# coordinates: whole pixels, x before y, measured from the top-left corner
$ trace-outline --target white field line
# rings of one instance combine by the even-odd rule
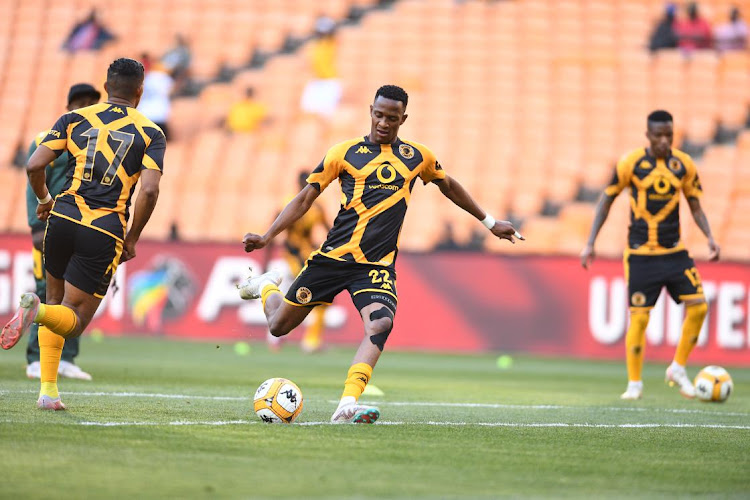
[[[434,407],[506,409],[511,410],[524,410],[528,409],[535,410],[597,410],[611,412],[656,412],[680,414],[701,414],[719,416],[727,416],[750,417],[750,413],[738,412],[728,412],[694,409],[647,408],[639,407],[606,407],[584,406],[548,405],[525,405],[482,403],[419,402],[377,401],[369,401],[363,404],[375,406]],[[93,397],[121,397],[144,398],[202,400],[229,401],[249,401],[251,394],[245,397],[229,396],[209,396],[177,394],[125,392],[60,391],[62,395]],[[14,393],[37,393],[37,390],[20,390],[16,391],[0,391],[0,395]],[[338,404],[338,400],[328,400],[327,403]]]
[[[517,428],[590,428],[623,429],[664,428],[702,428],[740,430],[750,430],[750,426],[713,424],[616,424],[572,423],[525,423],[503,422],[457,422],[437,421],[415,422],[391,421],[380,421],[374,425],[397,426],[465,426]],[[143,421],[129,422],[95,422],[91,421],[75,422],[58,422],[59,425],[103,427],[151,426],[155,427],[166,426],[216,426],[239,425],[256,425],[262,423],[258,421],[230,420],[228,421],[188,421],[154,422]],[[291,425],[308,426],[320,426],[335,425],[325,421],[313,421],[311,422],[302,422]],[[19,422],[11,420],[2,420],[0,423],[11,423],[16,424],[29,422]]]

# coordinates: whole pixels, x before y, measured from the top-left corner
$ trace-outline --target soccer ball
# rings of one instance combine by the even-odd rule
[[[298,417],[302,410],[303,406],[303,396],[298,386],[289,380],[282,378],[272,378],[263,382],[256,391],[254,397],[254,410],[263,422],[270,423],[291,423]]]
[[[724,402],[730,395],[733,389],[733,383],[730,375],[724,368],[712,365],[702,369],[695,378],[694,383],[697,398],[704,401]]]

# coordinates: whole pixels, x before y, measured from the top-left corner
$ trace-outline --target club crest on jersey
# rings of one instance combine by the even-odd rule
[[[296,292],[296,298],[300,304],[305,304],[309,303],[312,299],[312,292],[306,287],[300,287]]]
[[[636,307],[640,307],[644,305],[646,302],[646,297],[644,293],[642,292],[636,292],[632,294],[631,299],[631,304]]]
[[[682,166],[680,161],[679,160],[675,158],[671,158],[668,163],[668,168],[674,172],[678,172],[680,171]]]
[[[412,159],[414,156],[414,151],[413,147],[407,144],[401,144],[399,147],[399,153],[403,158],[408,159]]]

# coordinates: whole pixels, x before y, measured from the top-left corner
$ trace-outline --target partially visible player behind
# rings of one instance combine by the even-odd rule
[[[581,264],[587,269],[594,257],[594,246],[596,238],[607,217],[614,199],[626,187],[630,188],[631,202],[631,221],[629,229],[629,242],[624,257],[625,275],[628,282],[630,313],[630,324],[626,336],[626,355],[628,378],[627,390],[621,395],[621,399],[632,400],[641,398],[643,389],[642,372],[645,335],[650,313],[664,286],[676,303],[685,302],[686,314],[681,335],[673,361],[666,371],[666,381],[679,386],[681,394],[689,399],[695,397],[695,390],[686,372],[688,357],[696,343],[708,309],[698,272],[680,237],[679,204],[681,191],[686,198],[695,222],[708,239],[711,261],[719,259],[720,248],[714,240],[706,217],[699,201],[702,191],[696,168],[690,156],[672,147],[673,137],[673,118],[668,112],[660,110],[648,114],[646,135],[650,147],[636,149],[622,157],[618,163],[612,181],[600,198],[587,245],[581,253]]]
[[[321,226],[327,233],[330,229],[322,204],[316,201],[304,215],[287,228],[283,245],[283,256],[292,276],[297,276],[302,270],[308,257],[317,247],[313,240],[315,228]],[[305,330],[301,343],[302,350],[309,353],[315,352],[321,349],[325,317],[326,305],[319,305],[313,309],[313,320]],[[269,331],[267,337],[267,342],[272,350],[279,350],[282,337],[273,336]],[[269,268],[268,264],[273,253],[274,244],[270,243],[267,249],[265,270]],[[298,180],[300,190],[306,186],[308,174],[301,173]],[[285,204],[290,202],[292,198],[288,198]]]
[[[30,183],[27,183],[26,195],[28,223],[31,229],[33,249],[33,269],[36,288],[36,293],[42,302],[46,301],[46,282],[42,259],[42,249],[46,223],[37,217],[36,210],[38,202]],[[74,361],[79,352],[79,338],[71,338],[63,344],[62,357],[58,370],[58,374],[64,377],[85,380],[91,380],[92,376],[79,368]],[[46,184],[50,194],[53,198],[63,191],[66,182],[68,162],[69,157],[66,151],[45,168]],[[72,86],[69,90],[67,101],[67,110],[71,111],[98,103],[101,96],[100,92],[88,83],[80,83]],[[27,364],[26,372],[27,378],[41,378],[40,355],[38,337],[38,325],[33,323],[30,330],[27,352]],[[42,140],[47,136],[48,131],[44,131],[38,135],[32,143],[29,150],[29,157],[34,153]]]
[[[364,335],[347,374],[340,403],[330,419],[334,423],[372,423],[380,417],[379,409],[358,403],[393,327],[398,302],[395,263],[401,229],[414,185],[420,178],[424,184],[435,183],[443,195],[480,221],[497,237],[514,242],[514,235],[520,237],[510,222],[497,221],[483,210],[463,187],[443,170],[433,154],[426,146],[398,138],[399,129],[406,119],[408,96],[401,87],[386,85],[378,89],[370,107],[371,129],[368,135],[343,142],[329,149],[323,160],[307,179],[307,184],[284,209],[264,235],[249,233],[242,239],[247,252],[262,248],[307,212],[320,194],[332,182],[338,178],[342,190],[341,207],[325,242],[310,257],[285,296],[278,289],[282,277],[273,271],[246,280],[239,288],[242,299],[261,299],[271,333],[276,336],[286,335],[302,322],[315,305],[330,304],[338,293],[347,290],[364,323]]]
[[[44,261],[47,274],[47,304],[41,304],[37,294],[27,293],[22,296],[20,307],[0,335],[0,345],[5,349],[11,349],[34,322],[40,323],[39,333],[41,376],[41,386],[37,408],[52,410],[66,409],[60,399],[57,384],[57,371],[65,339],[80,336],[93,317],[119,264],[135,257],[137,242],[157,202],[166,142],[162,131],[135,109],[143,92],[144,69],[141,62],[120,57],[109,66],[105,87],[108,97],[107,102],[70,112],[60,117],[28,161],[27,170],[32,187],[38,199],[37,215],[48,222],[44,243]],[[70,156],[69,175],[65,191],[53,201],[45,184],[45,167],[67,149]],[[141,184],[130,229],[126,231],[131,199],[140,178]]]

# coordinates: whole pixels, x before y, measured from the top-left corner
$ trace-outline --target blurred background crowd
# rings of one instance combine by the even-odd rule
[[[400,242],[405,251],[479,249],[507,253],[575,255],[582,249],[592,220],[595,200],[609,179],[619,155],[645,144],[645,116],[655,108],[667,109],[675,116],[676,145],[695,157],[705,192],[704,207],[727,260],[750,260],[750,57],[745,16],[750,10],[750,1],[706,0],[698,3],[643,0],[329,0],[307,1],[283,0],[4,0],[0,31],[0,165],[0,233],[26,233],[24,162],[29,142],[64,112],[64,99],[71,84],[89,81],[102,91],[108,64],[119,55],[141,59],[147,70],[140,110],[164,129],[169,140],[161,198],[145,235],[158,240],[238,242],[246,231],[263,231],[296,188],[298,175],[315,167],[332,144],[369,132],[368,106],[380,84],[401,84],[411,96],[402,137],[431,146],[447,172],[459,179],[489,212],[519,224],[528,241],[522,245],[502,245],[462,211],[449,208],[436,189],[417,188]],[[628,200],[623,196],[617,201],[599,239],[598,255],[619,257],[625,244]],[[707,251],[702,233],[683,215],[685,242],[699,259]],[[323,197],[330,215],[337,211],[338,190],[330,187]]]

